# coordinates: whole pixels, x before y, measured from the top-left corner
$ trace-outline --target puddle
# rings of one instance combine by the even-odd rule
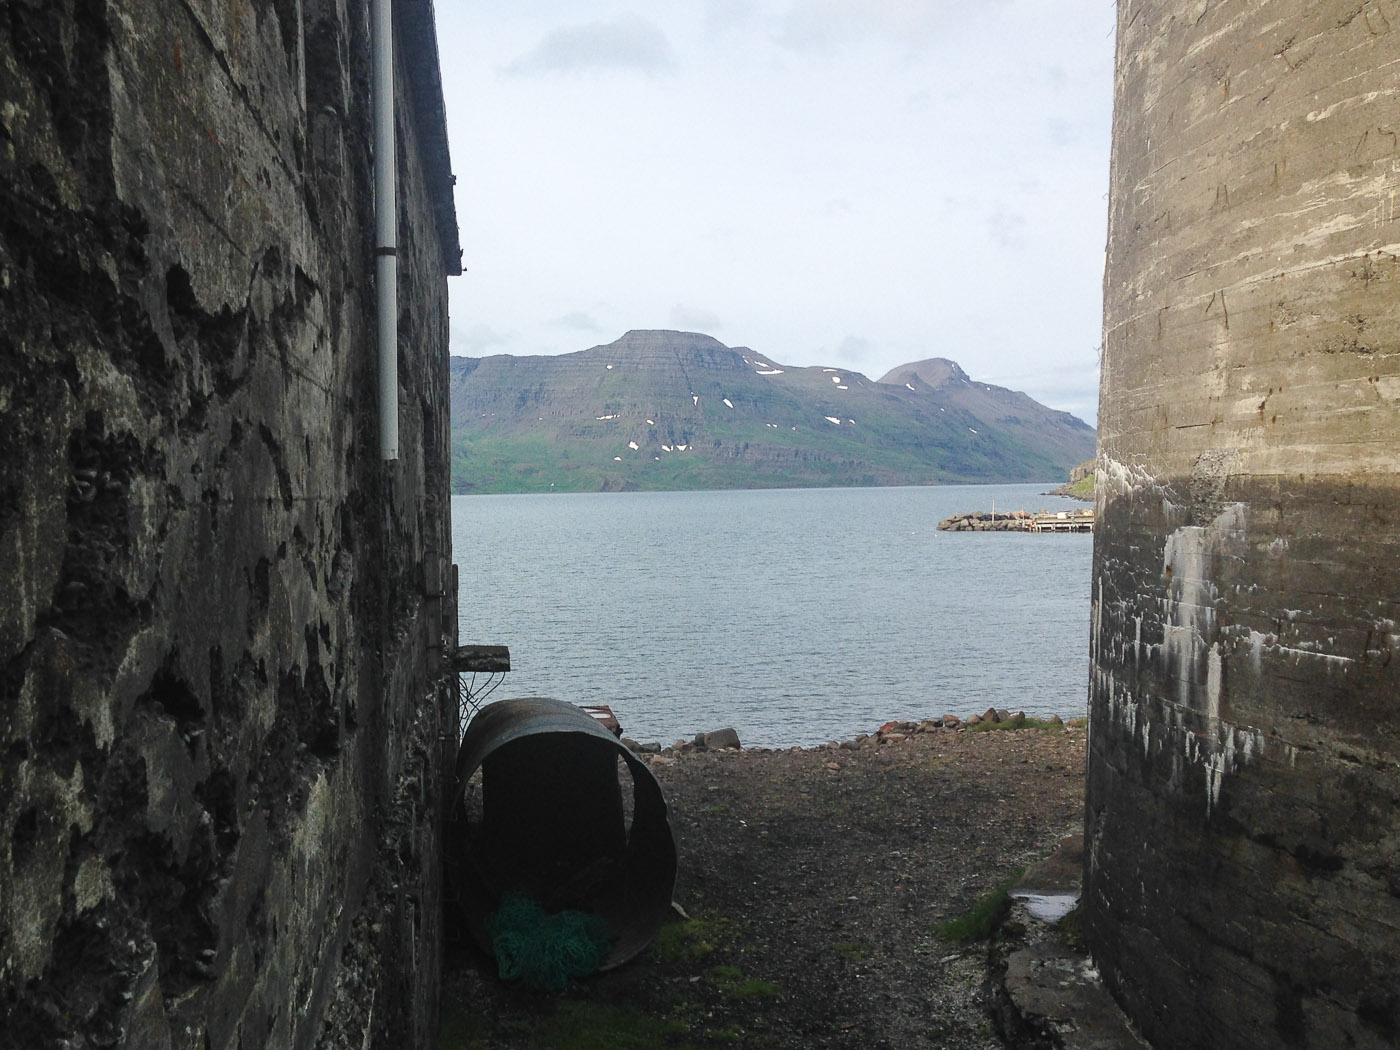
[[[1080,894],[1065,892],[1033,893],[1013,890],[1011,897],[1023,903],[1031,916],[1052,925],[1057,923],[1077,905]]]

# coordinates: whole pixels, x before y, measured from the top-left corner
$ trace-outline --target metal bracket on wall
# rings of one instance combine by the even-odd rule
[[[501,645],[459,645],[454,649],[450,658],[450,666],[456,677],[458,688],[458,740],[462,740],[467,724],[487,697],[498,687],[505,673],[510,670],[509,647]],[[487,679],[481,689],[476,689],[476,674],[487,674]],[[468,673],[472,676],[470,682],[463,679]]]

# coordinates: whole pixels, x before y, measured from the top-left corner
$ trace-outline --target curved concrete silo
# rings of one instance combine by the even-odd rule
[[[1145,1035],[1159,1047],[1395,1046],[1400,1038],[1400,650],[1400,64],[1400,4],[1393,0],[1124,0],[1120,5],[1101,402],[1087,818],[1086,929],[1104,976]]]

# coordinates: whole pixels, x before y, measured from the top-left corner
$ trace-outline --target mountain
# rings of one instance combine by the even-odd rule
[[[937,358],[898,367],[876,382],[848,369],[785,366],[745,347],[729,348],[708,335],[667,331],[631,331],[612,343],[560,356],[451,358],[450,375],[454,492],[589,491],[1056,481],[1095,451],[1095,429],[1069,414],[1045,408],[1025,394],[971,380],[955,362]]]

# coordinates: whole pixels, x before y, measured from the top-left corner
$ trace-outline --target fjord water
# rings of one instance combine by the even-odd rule
[[[614,709],[629,737],[664,742],[729,725],[748,746],[807,746],[871,731],[888,720],[979,713],[991,705],[1039,716],[1081,717],[1087,698],[1092,536],[937,532],[939,519],[969,510],[1073,510],[1083,504],[1045,494],[1043,485],[467,496],[452,498],[454,560],[459,564],[460,642],[509,645],[513,669],[497,682],[475,679],[477,695],[494,685],[487,702],[512,696],[551,696],[577,704],[606,703]]]

